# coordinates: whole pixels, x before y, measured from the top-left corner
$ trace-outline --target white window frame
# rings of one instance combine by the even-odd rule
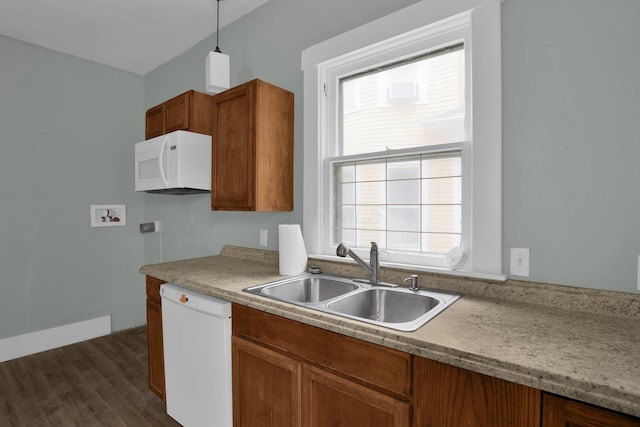
[[[302,69],[304,73],[304,158],[303,226],[305,242],[308,252],[314,256],[338,259],[332,246],[330,225],[332,184],[327,159],[333,156],[333,145],[337,138],[337,112],[328,106],[336,101],[325,96],[345,71],[353,73],[354,65],[361,61],[363,69],[369,68],[372,61],[389,62],[394,58],[401,59],[460,41],[464,42],[467,79],[471,84],[466,95],[466,119],[468,142],[462,143],[463,155],[463,176],[472,179],[463,183],[463,208],[469,221],[463,224],[463,245],[469,252],[468,261],[462,269],[453,271],[440,267],[386,263],[381,256],[381,264],[424,271],[446,272],[453,274],[502,280],[507,277],[502,273],[501,202],[502,123],[501,88],[501,31],[500,2],[495,0],[438,0],[420,2],[307,49],[302,54]]]

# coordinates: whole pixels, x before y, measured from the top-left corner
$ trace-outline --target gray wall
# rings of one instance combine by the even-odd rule
[[[640,56],[631,41],[640,40],[640,27],[634,24],[640,16],[640,2],[629,0],[606,2],[599,0],[505,0],[503,4],[503,147],[503,249],[504,271],[508,273],[510,247],[531,247],[531,280],[621,291],[636,292],[637,257],[640,253],[640,228],[633,219],[640,217],[640,200],[633,186],[640,181],[640,169],[633,164],[640,158],[638,138]],[[145,196],[145,214],[150,219],[163,219],[167,234],[146,238],[145,255],[148,262],[216,253],[226,243],[258,247],[258,230],[265,227],[270,233],[269,249],[277,249],[277,223],[302,221],[301,202],[302,116],[301,51],[319,42],[408,5],[415,1],[390,2],[381,0],[322,1],[273,0],[221,31],[220,45],[231,57],[232,85],[258,77],[296,92],[295,212],[278,214],[208,212],[207,196],[186,196],[179,207],[171,196]],[[145,101],[147,108],[188,89],[204,90],[204,56],[216,44],[213,36],[145,76]]]
[[[136,272],[143,261],[143,241],[137,229],[144,200],[133,191],[133,143],[143,137],[144,89],[142,77],[9,39],[0,36],[0,219],[0,338],[8,337],[112,314],[112,328],[120,329],[145,323],[143,277]],[[126,204],[128,226],[90,229],[90,204]]]
[[[176,196],[137,194],[133,191],[132,143],[143,138],[145,109],[192,88],[204,92],[204,57],[216,44],[213,36],[143,77],[0,37],[0,239],[0,338],[112,314],[114,330],[144,324],[144,280],[137,272],[140,264],[215,254],[225,243],[258,248],[259,229],[269,229],[269,249],[277,250],[277,223],[302,223],[302,78],[299,55],[305,48],[411,4],[416,0],[272,0],[221,31],[220,45],[231,57],[232,85],[258,77],[296,93],[295,152],[295,211],[286,213],[210,212],[208,195]],[[503,254],[507,273],[510,247],[531,247],[531,280],[623,291],[636,292],[637,257],[640,252],[640,201],[634,186],[640,181],[639,106],[640,57],[632,42],[640,39],[640,3],[635,0],[505,0],[503,4],[504,198]],[[89,228],[89,204],[126,203],[128,226],[97,229]],[[139,222],[161,219],[164,233],[142,236],[137,229]]]
[[[503,86],[504,266],[508,272],[509,247],[531,247],[531,278],[538,281],[632,292],[636,291],[638,256],[640,252],[640,196],[637,187],[640,182],[640,82],[640,59],[637,43],[640,38],[640,3],[636,0],[618,0],[607,2],[596,0],[506,0],[503,5]]]
[[[382,0],[329,0],[320,2],[313,0],[270,0],[269,2],[220,31],[220,48],[231,57],[231,84],[236,85],[257,78],[273,83],[295,93],[295,160],[294,211],[281,213],[211,212],[209,195],[189,195],[185,196],[145,195],[145,216],[147,220],[162,220],[164,233],[145,236],[145,258],[147,262],[156,262],[218,253],[223,245],[230,244],[259,248],[259,229],[269,230],[268,249],[277,250],[277,226],[281,223],[302,223],[302,176],[303,146],[301,51],[305,48],[415,2],[415,0],[390,1]],[[145,103],[149,108],[191,88],[204,92],[204,61],[207,53],[215,47],[215,37],[210,37],[181,56],[145,75]]]

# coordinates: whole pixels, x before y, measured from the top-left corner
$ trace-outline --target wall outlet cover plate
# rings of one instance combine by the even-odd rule
[[[90,205],[90,211],[91,227],[126,226],[126,209],[125,205]]]

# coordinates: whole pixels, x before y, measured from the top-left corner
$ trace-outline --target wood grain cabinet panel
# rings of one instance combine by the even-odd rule
[[[281,354],[237,337],[233,337],[232,344],[233,400],[233,415],[235,427],[295,427],[300,426],[300,411],[301,363],[296,361]]]
[[[212,117],[213,97],[214,96],[190,90],[146,111],[145,139],[148,139],[178,130],[185,130],[197,133],[211,135],[212,131]]]
[[[352,339],[318,328],[234,304],[233,309],[233,402],[236,427],[257,426],[352,427],[362,426],[391,427],[410,427],[410,357],[407,353],[405,358],[394,358],[395,350]],[[366,351],[359,344],[366,344]],[[407,382],[398,387],[398,382]],[[362,374],[367,369],[370,374]]]
[[[166,402],[165,391],[165,379],[164,366],[163,343],[162,314],[160,291],[160,286],[165,282],[154,277],[146,276],[146,289],[147,299],[146,303],[147,321],[148,363],[148,373],[149,389]]]
[[[410,404],[373,390],[320,369],[304,365],[302,384],[303,397],[302,401],[303,427],[355,427],[359,426],[394,427],[408,427],[410,422]]]
[[[280,211],[293,211],[293,159],[294,99],[293,93],[260,80],[256,79],[213,96],[213,134],[211,210]]]
[[[354,380],[364,383],[371,387],[396,396],[401,399],[409,400],[411,391],[411,355],[406,353],[346,336],[236,304],[233,304],[233,335],[242,337],[265,344],[270,347],[280,350],[290,356],[343,374]]]
[[[413,427],[533,427],[540,426],[541,394],[539,390],[445,364],[419,357],[414,357],[414,400]]]
[[[640,427],[640,419],[575,401],[565,398],[548,394],[545,394],[543,400],[543,420],[542,427]]]

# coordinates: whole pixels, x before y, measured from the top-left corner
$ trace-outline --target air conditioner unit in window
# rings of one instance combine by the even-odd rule
[[[418,101],[418,84],[414,81],[396,81],[389,84],[387,91],[387,102],[393,104],[410,104]]]

